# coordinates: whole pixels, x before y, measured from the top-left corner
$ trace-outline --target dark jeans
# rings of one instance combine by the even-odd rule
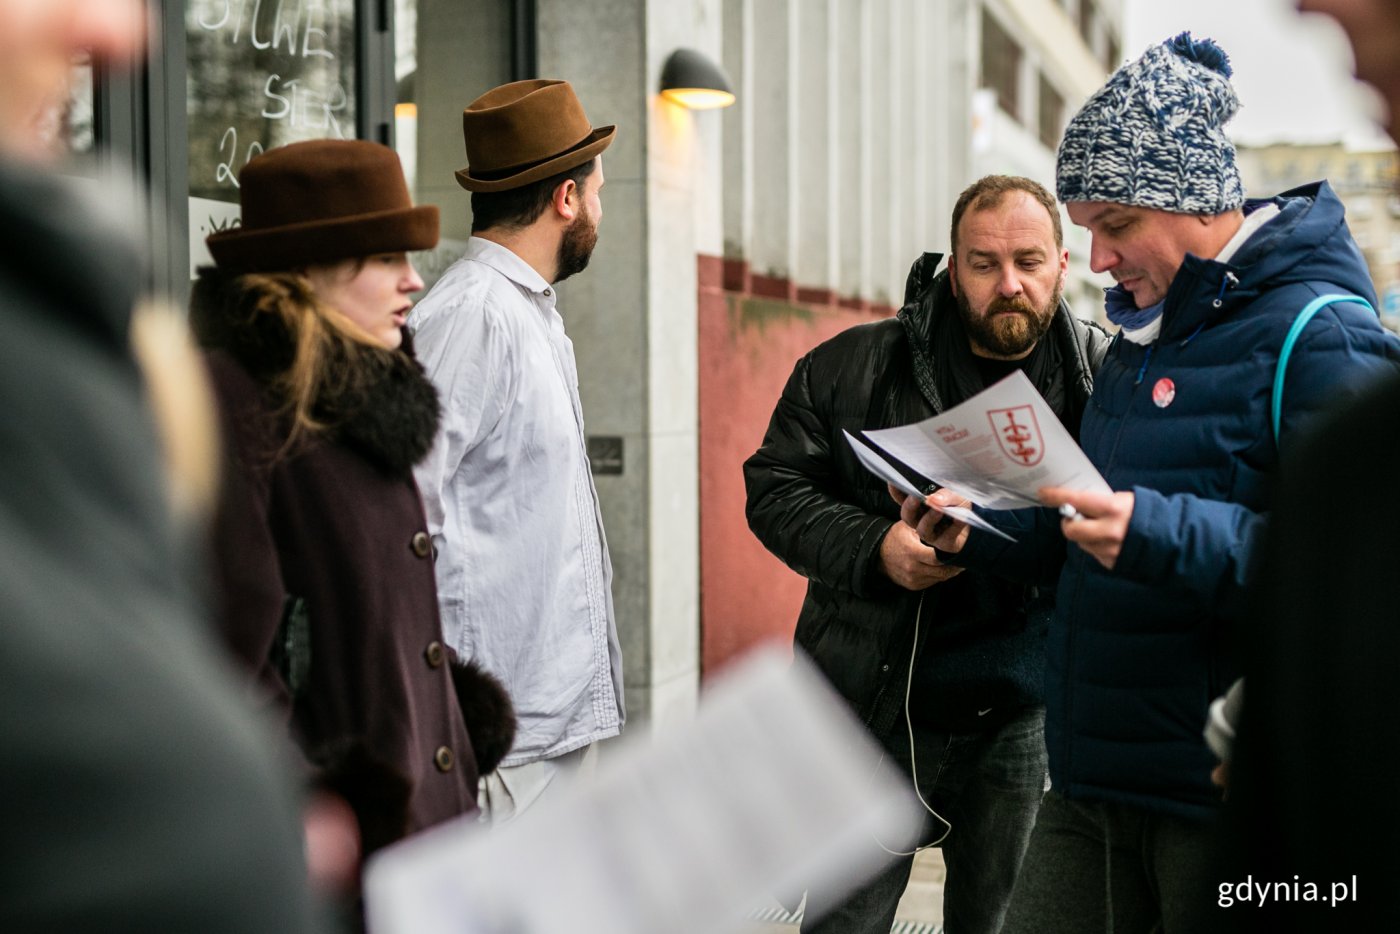
[[[1219,841],[1212,822],[1193,821],[1121,804],[1071,800],[1051,790],[1045,797],[1007,919],[1003,934],[1192,934],[1205,930],[1214,894],[1212,849]]]
[[[944,894],[944,919],[946,934],[995,934],[999,931],[1044,790],[1047,770],[1043,708],[1033,708],[996,728],[981,733],[947,734],[915,727],[913,744],[917,757],[917,787],[925,801],[952,826],[941,844],[947,873]],[[889,934],[913,861],[913,854],[900,857],[862,889],[835,905],[823,900],[821,892],[808,892],[802,934]],[[885,747],[897,750],[881,764],[910,775],[910,744],[905,723],[901,720]],[[937,840],[946,826],[931,815],[926,818],[923,841]]]

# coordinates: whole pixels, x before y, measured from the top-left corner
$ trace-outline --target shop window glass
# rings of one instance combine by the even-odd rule
[[[356,138],[355,67],[355,0],[189,0],[185,7],[187,54],[187,97],[191,270],[210,261],[203,240],[209,233],[238,224],[238,176],[249,159],[270,148],[312,138]]]
[[[95,149],[94,92],[94,73],[91,61],[86,55],[73,64],[68,105],[65,117],[65,131],[67,148],[74,157],[75,169],[91,169],[91,157]]]
[[[394,120],[395,144],[416,203],[438,205],[441,218],[441,239],[438,248],[413,255],[414,264],[429,287],[449,265],[461,256],[470,233],[470,195],[456,182],[455,171],[467,165],[460,115],[468,103],[489,89],[512,80],[512,29],[517,5],[526,0],[475,0],[470,18],[464,19],[460,0],[394,0],[394,74],[397,92]]]

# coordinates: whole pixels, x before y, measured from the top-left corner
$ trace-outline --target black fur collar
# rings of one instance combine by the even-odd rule
[[[357,368],[353,379],[330,379],[313,407],[313,417],[326,426],[324,437],[348,445],[394,474],[406,472],[428,455],[438,428],[441,412],[438,394],[414,356],[409,332],[405,328],[403,345],[397,350],[361,346],[353,356],[338,347],[328,364],[327,372],[345,376],[348,367]],[[292,277],[277,277],[277,289],[248,287],[243,283],[202,270],[191,304],[191,323],[202,346],[227,352],[263,385],[270,403],[279,406],[285,401],[276,389],[276,379],[292,363],[294,347],[279,314],[265,310],[268,302],[309,302],[310,294]]]

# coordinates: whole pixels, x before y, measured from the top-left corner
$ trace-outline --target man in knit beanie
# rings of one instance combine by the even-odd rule
[[[1221,794],[1209,778],[1216,761],[1202,736],[1209,700],[1224,692],[1238,674],[1231,633],[1246,612],[1249,577],[1272,504],[1271,480],[1279,458],[1313,415],[1352,396],[1379,374],[1400,369],[1400,342],[1378,325],[1367,267],[1344,221],[1342,205],[1324,180],[1260,201],[1246,201],[1224,125],[1238,108],[1226,55],[1215,43],[1183,34],[1152,48],[1113,75],[1070,122],[1058,155],[1057,188],[1072,220],[1092,233],[1090,268],[1117,281],[1106,293],[1107,317],[1122,328],[1099,371],[1081,426],[1080,444],[1115,493],[1042,489],[1044,509],[988,514],[1016,543],[956,524],[944,529],[906,509],[921,533],[954,562],[1058,586],[1047,645],[1046,738],[1052,787],[1044,798],[1003,934],[1207,930],[1222,881],[1211,857]],[[935,508],[957,501],[941,490],[927,500]]]

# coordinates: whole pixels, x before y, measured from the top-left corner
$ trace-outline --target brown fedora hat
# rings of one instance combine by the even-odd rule
[[[210,235],[205,241],[218,267],[233,272],[278,271],[382,253],[394,253],[431,248],[438,242],[439,210],[432,206],[413,207],[397,153],[384,145],[362,140],[309,140],[271,149],[248,162],[240,174],[242,226]]]
[[[455,173],[460,186],[472,192],[498,192],[520,187],[579,166],[602,152],[613,141],[616,126],[592,127],[570,83],[561,80],[535,79],[510,83],[493,89],[469,104],[463,113],[463,130],[469,166]]]

